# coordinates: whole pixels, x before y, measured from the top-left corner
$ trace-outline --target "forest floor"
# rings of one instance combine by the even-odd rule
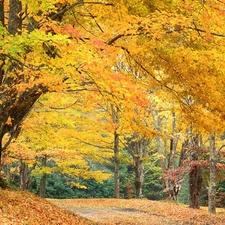
[[[104,225],[153,225],[161,224],[166,225],[225,225],[225,209],[219,209],[217,215],[210,215],[206,209],[195,210],[183,205],[170,202],[160,201],[152,201],[145,199],[66,199],[42,199],[37,197],[33,194],[28,192],[1,190],[0,188],[0,225]]]
[[[76,215],[68,211],[58,207],[43,199],[37,197],[33,194],[29,192],[14,191],[2,190],[0,188],[0,225],[93,225],[93,222],[89,221],[86,219]]]
[[[160,225],[158,224],[167,225],[225,225],[225,209],[219,209],[217,215],[213,215],[208,213],[206,208],[198,210],[191,209],[187,206],[171,202],[161,201],[152,201],[145,199],[66,199],[62,200],[58,199],[48,199],[48,201],[85,218],[87,218],[100,225],[116,225],[120,224],[123,225],[127,224],[132,225]]]

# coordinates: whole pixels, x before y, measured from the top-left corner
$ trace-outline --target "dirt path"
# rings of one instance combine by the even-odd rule
[[[104,206],[100,206],[96,204],[96,206],[92,205],[88,207],[74,204],[73,205],[63,200],[49,199],[49,201],[67,210],[72,212],[77,215],[88,219],[100,225],[120,225],[118,224],[125,225],[150,225],[148,224],[155,225],[161,225],[159,224],[168,225],[175,225],[184,224],[177,221],[172,221],[165,216],[160,214],[154,213],[150,213],[146,211],[134,208],[125,208],[113,206],[112,207]]]
[[[94,222],[92,224],[105,225],[204,225],[208,224],[213,225],[225,225],[225,214],[218,215],[214,215],[208,214],[206,210],[195,210],[183,205],[180,205],[175,203],[159,201],[150,201],[146,199],[132,199],[128,200],[122,199],[65,199],[61,200],[57,199],[49,199],[47,200],[58,206],[72,212],[77,215],[88,219]]]
[[[103,224],[126,224],[133,224],[140,225],[149,224],[149,220],[154,221],[158,221],[150,224],[159,224],[159,220],[161,224],[171,224],[166,218],[165,216],[154,214],[150,214],[146,212],[132,208],[115,208],[117,207],[93,208],[84,207],[80,208],[66,209],[76,214],[77,215],[87,218],[95,222]],[[141,218],[141,221],[138,220]],[[110,221],[114,221],[115,222],[110,222]]]

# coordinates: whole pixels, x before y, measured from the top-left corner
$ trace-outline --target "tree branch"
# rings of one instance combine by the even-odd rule
[[[2,60],[6,58],[5,57],[11,60],[12,61],[16,62],[17,63],[22,67],[25,67],[32,70],[36,70],[37,72],[37,70],[41,70],[41,67],[36,67],[32,65],[28,65],[24,63],[19,60],[8,54],[1,54],[0,57]]]
[[[197,27],[194,23],[195,28],[194,26],[194,28],[192,27],[187,27],[187,28],[192,30],[196,30],[197,32],[206,33],[206,31],[202,29],[198,28]],[[219,37],[225,37],[225,34],[212,32],[209,32],[211,35]]]
[[[75,139],[76,139],[85,144],[98,148],[102,149],[106,149],[115,150],[113,148],[109,147],[102,147],[104,146],[97,145],[87,142],[75,137]],[[105,144],[109,144],[111,143],[107,143]]]
[[[50,109],[59,110],[66,109],[71,107],[75,105],[78,101],[78,98],[75,102],[67,106],[63,107],[57,107],[49,106]]]
[[[54,20],[56,17],[65,13],[70,10],[79,5],[90,4],[94,4],[109,6],[114,6],[113,3],[109,3],[97,2],[85,2],[82,0],[78,0],[78,1],[67,7],[66,7],[58,12],[58,13],[55,14],[50,18]]]
[[[217,153],[218,152],[219,155],[220,153],[220,152],[225,146],[225,144],[224,144],[218,149]]]

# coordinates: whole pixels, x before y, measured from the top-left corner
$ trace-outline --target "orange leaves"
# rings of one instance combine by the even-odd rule
[[[83,225],[92,224],[92,223],[69,212],[59,208],[51,204],[45,200],[41,199],[30,193],[26,192],[9,191],[5,191],[1,190],[0,193],[1,202],[0,203],[0,220],[2,225],[6,224],[23,225],[27,224],[38,225],[52,224],[53,225],[61,224],[70,225]],[[26,208],[26,210],[23,209]]]
[[[213,38],[210,32],[211,31],[207,29],[205,34],[205,38],[208,42],[209,41],[213,40]]]
[[[74,29],[72,25],[68,24],[64,26],[65,27],[60,28],[59,33],[69,35],[70,37],[77,38],[81,38],[82,36],[80,33],[80,31],[76,29]]]
[[[92,39],[92,41],[93,45],[94,45],[100,48],[107,46],[106,45],[102,40],[96,39]]]

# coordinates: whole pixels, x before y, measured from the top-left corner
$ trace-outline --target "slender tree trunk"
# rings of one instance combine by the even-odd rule
[[[0,173],[2,169],[2,138],[0,138]]]
[[[183,177],[181,179],[179,178],[180,176],[176,178],[171,180],[170,177],[165,176],[164,179],[164,189],[165,187],[164,194],[166,199],[170,199],[176,201],[177,199],[177,197],[181,188]],[[168,169],[167,171],[175,170],[175,156],[177,144],[178,141],[176,137],[173,137],[170,141],[170,150],[168,164]],[[166,174],[167,174],[167,172],[163,173]]]
[[[136,173],[135,180],[136,194],[136,198],[142,198],[143,196],[144,177],[144,170],[143,159],[145,155],[145,144],[146,144],[144,139],[142,139],[134,143],[134,146],[135,148],[133,152],[134,153],[133,156],[135,168],[135,175]]]
[[[20,189],[24,191],[25,190],[27,190],[29,185],[28,170],[28,165],[22,161],[22,159],[19,160],[20,170]]]
[[[174,113],[171,115],[173,116],[172,127],[172,137],[170,141],[170,148],[168,164],[168,169],[175,169],[175,161],[176,151],[177,147],[178,139],[176,135],[176,114]]]
[[[112,120],[115,125],[114,136],[114,197],[116,198],[120,198],[120,177],[119,170],[120,166],[119,151],[119,134],[117,132],[118,120],[118,108],[111,105],[112,115]]]
[[[135,162],[135,182],[136,194],[136,198],[141,198],[143,197],[143,193],[144,177],[144,165],[143,167],[142,159],[140,157],[136,157]]]
[[[210,174],[209,184],[208,191],[208,209],[209,213],[216,214],[216,168],[217,156],[215,144],[215,134],[211,134],[209,139],[210,141],[210,145],[209,150],[210,154],[209,158]]]
[[[40,197],[45,198],[46,192],[46,180],[47,176],[46,173],[44,173],[41,178],[40,187]],[[46,167],[47,160],[47,156],[44,156],[42,159],[42,167]]]
[[[159,161],[162,169],[163,174],[166,170],[166,168],[165,157],[164,157],[166,150],[165,143],[162,136],[156,136],[156,140],[158,153],[159,153],[161,157],[160,157]],[[160,117],[157,118],[157,115],[155,111],[153,109],[152,111],[154,126],[157,131],[162,132],[162,118]]]
[[[119,154],[119,133],[118,135],[116,131],[114,133],[114,192],[115,198],[120,198],[120,180],[119,169],[120,165]]]

